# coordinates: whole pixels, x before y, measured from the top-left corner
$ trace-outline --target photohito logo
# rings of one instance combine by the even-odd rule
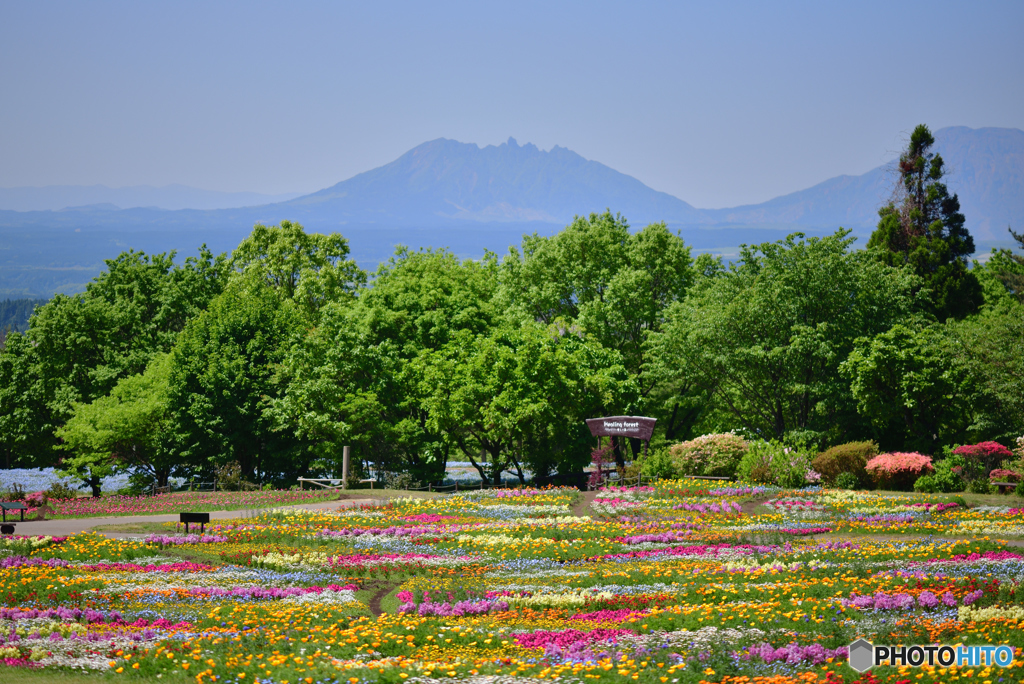
[[[917,667],[926,664],[930,666],[947,667],[955,666],[960,667],[1008,667],[1014,662],[1014,649],[1009,645],[990,646],[910,645],[875,645],[864,639],[858,639],[850,645],[848,662],[851,668],[862,673],[876,666],[884,665]]]

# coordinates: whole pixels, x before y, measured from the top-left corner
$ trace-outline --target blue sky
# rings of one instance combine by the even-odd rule
[[[843,173],[859,174],[893,158],[916,123],[1024,128],[1024,2],[552,2],[193,2],[1,2],[0,13],[0,186],[97,183],[113,186],[179,183],[207,189],[276,193],[313,191],[392,160],[418,143],[440,137],[487,145],[513,137],[546,149],[560,144],[703,208],[760,202]]]

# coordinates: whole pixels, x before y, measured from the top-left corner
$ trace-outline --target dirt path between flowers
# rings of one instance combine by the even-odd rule
[[[595,500],[599,493],[596,491],[586,491],[588,492],[583,492],[579,500],[572,508],[572,515],[579,517],[586,516],[593,516],[594,512],[590,508],[591,503]]]
[[[374,617],[379,617],[383,612],[381,605],[382,600],[392,591],[401,585],[401,582],[376,581],[378,582],[367,583],[367,589],[376,589],[374,595],[369,599],[368,604],[369,610]]]
[[[67,536],[92,531],[97,527],[129,525],[144,523],[156,523],[177,522],[180,516],[176,513],[134,516],[118,516],[114,517],[65,519],[16,522],[15,535],[30,536],[40,535]],[[272,507],[276,509],[329,510],[378,503],[379,499],[359,498]],[[229,511],[213,511],[209,513],[211,521],[247,517],[251,517],[266,509],[240,509]],[[140,532],[98,531],[106,536],[115,537],[138,536]],[[198,525],[193,525],[190,530],[198,530]]]
[[[758,507],[770,500],[770,497],[762,497],[748,500],[741,503],[741,509],[743,514],[748,516],[753,514]]]

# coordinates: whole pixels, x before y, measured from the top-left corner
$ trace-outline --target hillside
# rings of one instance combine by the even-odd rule
[[[526,232],[554,233],[575,216],[609,208],[626,216],[634,227],[661,220],[681,230],[685,239],[698,250],[733,251],[739,243],[775,240],[796,229],[819,235],[844,226],[865,237],[876,223],[878,209],[890,196],[893,176],[885,165],[859,176],[841,176],[761,204],[714,210],[696,208],[676,197],[653,190],[636,179],[558,146],[548,151],[513,140],[485,147],[444,139],[424,143],[390,163],[311,194],[274,204],[213,210],[137,208],[124,209],[102,202],[60,211],[0,212],[0,296],[29,297],[77,291],[122,249],[135,248],[149,252],[175,250],[186,256],[204,242],[216,251],[233,249],[255,222],[274,223],[296,219],[313,232],[339,231],[348,237],[359,264],[370,269],[390,255],[395,245],[448,247],[461,256],[479,256],[485,248],[502,253]],[[936,148],[947,162],[949,190],[959,194],[964,214],[981,253],[994,244],[1007,244],[1006,225],[1024,226],[1024,132],[1014,129],[953,127],[936,131]]]

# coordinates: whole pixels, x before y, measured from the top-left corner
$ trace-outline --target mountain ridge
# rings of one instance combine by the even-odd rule
[[[97,203],[58,210],[24,212],[0,211],[0,296],[47,296],[55,292],[77,292],[103,268],[103,260],[131,248],[154,252],[176,250],[185,256],[205,242],[214,251],[231,250],[257,223],[274,224],[286,219],[300,222],[311,232],[341,232],[351,243],[353,254],[365,269],[389,258],[395,245],[447,247],[461,257],[479,257],[485,249],[502,252],[526,233],[553,234],[576,216],[610,209],[625,216],[634,227],[664,220],[698,250],[733,254],[738,244],[776,240],[797,230],[813,236],[831,233],[841,226],[864,238],[877,223],[877,211],[889,198],[895,177],[886,164],[859,176],[843,175],[763,203],[722,209],[699,209],[674,196],[650,188],[637,179],[557,145],[548,151],[513,140],[487,147],[440,138],[413,148],[392,162],[313,193],[277,203],[221,209],[118,208]],[[1024,132],[1014,129],[952,127],[936,131],[936,146],[950,169],[946,184],[957,194],[979,251],[1011,244],[1005,227],[1024,225]]]

